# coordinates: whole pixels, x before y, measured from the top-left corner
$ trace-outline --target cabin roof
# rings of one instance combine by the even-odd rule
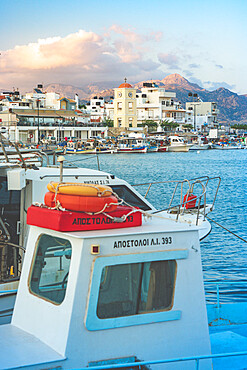
[[[111,174],[106,172],[91,169],[85,168],[64,168],[63,171],[64,177],[64,181],[65,181],[69,179],[66,179],[66,175],[71,175],[69,182],[70,180],[71,182],[72,175],[77,176],[79,176],[79,182],[80,180],[80,176],[87,177],[91,177],[91,180],[97,179],[101,177],[108,178],[112,175]],[[40,180],[44,177],[48,177],[46,178],[50,180],[48,181],[53,181],[57,180],[57,175],[59,178],[59,168],[55,169],[58,171],[55,171],[54,167],[39,167],[37,171],[29,170],[28,168],[26,175],[27,179],[35,179]]]
[[[147,234],[150,238],[153,234],[157,233],[162,234],[168,233],[187,232],[191,232],[198,231],[198,226],[194,226],[190,224],[183,222],[176,222],[175,220],[164,218],[165,219],[153,217],[147,221],[143,220],[142,226],[114,229],[95,230],[85,231],[65,232],[62,234],[66,235],[81,239],[85,239],[111,237],[123,237],[143,235]]]

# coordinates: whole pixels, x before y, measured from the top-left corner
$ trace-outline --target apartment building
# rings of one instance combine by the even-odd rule
[[[215,102],[204,102],[199,99],[198,101],[192,102],[187,102],[186,104],[187,118],[187,123],[189,123],[193,125],[194,129],[195,130],[199,132],[208,132],[210,129],[219,127],[218,126],[218,118],[217,118],[219,111],[217,108],[217,103]]]
[[[182,108],[180,103],[175,101],[176,97],[176,93],[167,91],[163,88],[158,87],[155,83],[143,83],[143,88],[142,86],[141,91],[136,94],[137,102],[137,120],[139,124],[146,120],[152,120],[158,123],[164,120],[171,121],[175,121],[179,123],[185,123],[185,109]]]
[[[91,101],[86,105],[87,111],[90,115],[92,124],[93,123],[97,123],[104,122],[107,117],[107,115],[104,98],[103,97],[99,97],[95,96],[89,100]]]

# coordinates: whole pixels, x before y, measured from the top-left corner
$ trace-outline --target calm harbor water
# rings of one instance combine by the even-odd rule
[[[211,218],[246,240],[247,236],[247,194],[246,190],[247,178],[247,150],[206,150],[206,151],[182,153],[157,153],[135,154],[111,154],[99,155],[100,170],[112,173],[133,185],[158,181],[190,179],[203,176],[215,177],[220,176],[221,182],[214,211],[209,214]],[[245,290],[244,294],[235,294],[235,300],[247,300],[247,288],[238,283],[247,279],[247,244],[220,227],[212,223],[212,230],[210,234],[201,244],[204,279],[212,281],[217,280],[234,280],[235,284],[230,284],[238,290]],[[147,198],[158,209],[165,209],[168,205],[174,185],[153,185]],[[67,159],[79,166],[94,169],[98,168],[95,156],[87,157],[83,155],[66,155]],[[148,186],[143,186],[136,188],[144,196]],[[217,181],[213,181],[209,187],[212,191],[216,189]],[[228,290],[230,285],[225,285],[223,290]],[[213,200],[213,194],[209,197],[208,201]],[[225,300],[229,299],[226,294]]]

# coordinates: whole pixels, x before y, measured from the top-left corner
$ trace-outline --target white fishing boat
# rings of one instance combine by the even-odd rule
[[[199,136],[196,142],[193,142],[191,147],[189,149],[190,151],[194,150],[198,151],[196,150],[206,150],[211,149],[211,144],[209,143],[208,142],[206,138],[205,137],[201,137]]]
[[[0,295],[0,323],[5,323],[10,321],[24,254],[23,250],[28,230],[26,223],[26,209],[34,202],[42,203],[45,195],[47,184],[52,180],[60,179],[60,163],[49,165],[49,158],[41,152],[37,151],[31,151],[31,154],[36,156],[32,161],[24,159],[21,153],[15,152],[19,157],[13,162],[9,161],[8,153],[5,153],[7,157],[4,162],[0,162],[0,178],[2,190],[0,194],[0,202],[1,210],[0,223],[1,235],[0,242],[2,246],[0,249],[1,259]],[[117,178],[113,175],[109,173],[84,168],[66,167],[62,170],[65,181],[110,185],[117,194],[129,204],[140,208],[145,211],[155,212],[158,210],[132,186],[125,181]],[[210,223],[206,220],[205,216],[213,207],[213,205],[209,206],[204,198],[204,192],[197,197],[201,199],[199,208],[195,208],[187,209],[183,206],[178,206],[182,202],[174,203],[176,196],[172,196],[173,203],[170,202],[168,207],[160,203],[160,207],[164,209],[163,214],[166,217],[190,224],[200,225],[200,238],[205,237],[210,231],[211,227]],[[184,183],[175,181],[176,189]],[[2,304],[4,298],[12,303]],[[193,184],[194,181],[188,184],[188,190]]]
[[[241,144],[233,143],[217,143],[219,144],[214,144],[212,145],[212,149],[223,150],[231,150],[242,149],[242,145]]]
[[[30,226],[26,248],[26,253],[14,311],[11,323],[0,326],[0,369],[27,368],[46,369],[53,368],[93,370],[110,369],[191,369],[196,367],[203,370],[220,369],[243,369],[246,364],[246,343],[247,339],[246,320],[246,305],[238,305],[239,311],[228,305],[212,305],[207,309],[205,301],[199,234],[203,228],[202,224],[191,224],[178,220],[168,219],[163,212],[154,212],[126,205],[123,199],[114,211],[91,215],[85,213],[46,208],[39,205],[31,206],[28,210],[28,222]],[[196,203],[190,191],[183,200],[182,207],[189,209],[188,202]],[[102,174],[102,181],[110,180],[107,174]],[[90,190],[90,185],[82,184],[77,186],[86,187]],[[64,181],[56,192],[63,189]],[[214,330],[209,332],[209,323]]]
[[[192,144],[190,144],[186,143],[182,137],[176,136],[170,136],[168,137],[169,141],[168,151],[171,152],[188,152]]]

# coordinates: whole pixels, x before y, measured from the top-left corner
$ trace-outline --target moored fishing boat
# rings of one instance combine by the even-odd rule
[[[157,152],[166,152],[168,151],[168,147],[169,143],[167,139],[167,137],[159,136],[152,136],[152,139],[151,140],[156,143],[155,144],[158,148]]]
[[[191,145],[189,149],[190,151],[195,150],[206,150],[211,149],[211,145],[208,141],[206,137],[202,137],[200,136],[198,137],[196,142],[192,142],[192,147]]]
[[[157,143],[156,140],[152,139],[147,139],[146,143],[147,147],[147,152],[157,152],[159,148]]]
[[[11,324],[0,326],[0,365],[2,369],[35,367],[40,369],[53,367],[67,369],[76,368],[109,369],[114,368],[147,369],[191,369],[195,362],[202,370],[212,369],[212,359],[215,369],[243,369],[247,353],[244,349],[246,339],[244,324],[240,330],[240,321],[244,320],[244,306],[241,315],[236,316],[236,309],[231,320],[232,326],[217,326],[223,319],[225,324],[230,315],[228,310],[212,306],[207,313],[214,330],[209,333],[202,274],[199,232],[203,225],[194,225],[165,217],[163,212],[154,213],[128,205],[119,197],[122,203],[119,207],[117,216],[111,211],[96,215],[59,209],[51,209],[38,205],[29,207],[27,221],[30,226],[25,259],[15,307]],[[190,192],[183,199],[184,208],[193,199],[193,204],[186,209],[194,208],[195,199]],[[238,353],[229,353],[228,347],[238,348]]]
[[[0,248],[2,264],[0,290],[2,285],[4,292],[8,291],[15,296],[16,291],[13,292],[12,281],[18,281],[21,269],[24,254],[22,249],[25,245],[25,241],[28,230],[26,223],[26,210],[32,203],[37,202],[41,203],[44,199],[46,186],[50,183],[51,180],[58,181],[60,177],[60,171],[57,165],[49,166],[49,158],[45,154],[43,159],[41,153],[36,150],[37,154],[32,163],[24,160],[21,155],[15,162],[7,161],[0,163],[0,177],[2,189],[1,194],[0,201],[2,212],[0,219],[1,237],[2,248]],[[138,207],[144,210],[149,210],[154,213],[157,209],[136,190],[125,181],[120,179],[109,173],[81,168],[74,168],[68,167],[63,169],[64,177],[67,181],[74,182],[83,182],[101,185],[110,185],[118,195],[125,199],[130,204]],[[205,226],[201,230],[200,238],[204,237],[210,230],[210,223],[207,221],[202,213],[198,216],[197,214],[185,216],[181,209],[179,218],[184,219],[184,222],[193,223],[198,222]],[[8,312],[1,321],[2,323],[10,321],[13,308],[13,304],[8,307]],[[177,213],[172,212],[169,216],[177,218]],[[0,299],[0,312],[1,310],[1,297]],[[1,311],[6,311],[4,306]],[[45,162],[48,166],[44,167]]]
[[[96,147],[93,146],[94,142],[93,140],[84,142],[74,141],[70,140],[72,141],[67,142],[67,144],[64,148],[63,154],[95,154],[96,152]]]
[[[117,139],[117,153],[146,153],[147,151],[147,147],[144,139],[143,138],[139,138],[126,136],[127,137],[122,137]]]
[[[168,151],[171,152],[188,152],[192,144],[185,143],[184,139],[182,137],[176,136],[170,136],[168,137],[169,141]]]

